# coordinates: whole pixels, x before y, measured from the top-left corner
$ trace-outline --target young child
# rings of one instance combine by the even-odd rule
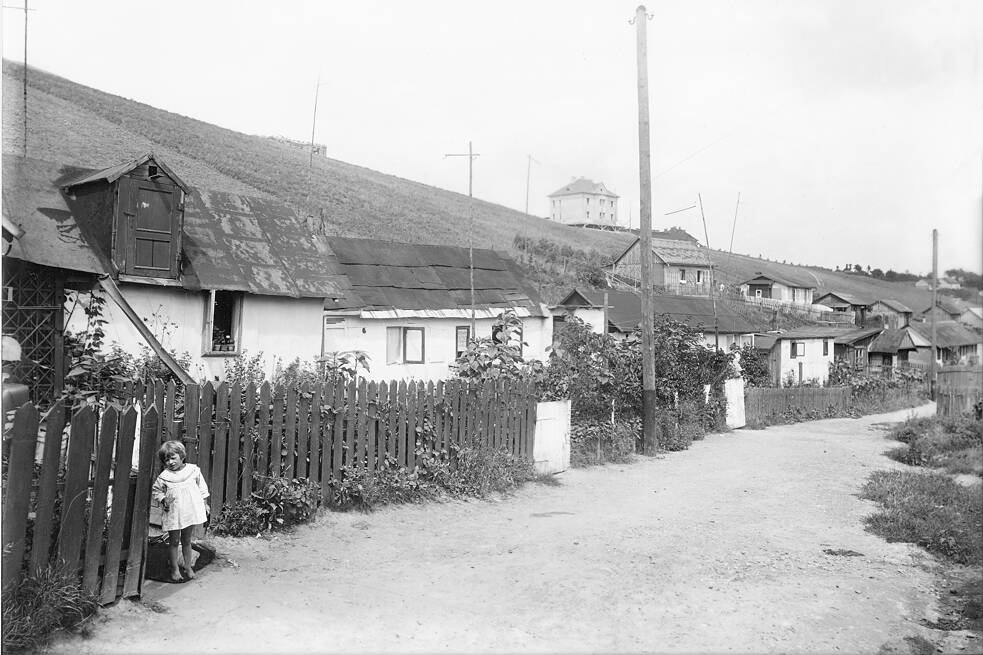
[[[153,497],[162,507],[162,529],[169,533],[169,557],[172,582],[183,582],[179,565],[179,547],[183,552],[183,569],[188,579],[193,579],[195,574],[191,566],[192,556],[191,540],[194,528],[206,522],[208,509],[205,500],[210,493],[197,465],[185,463],[187,455],[183,443],[173,440],[164,442],[157,453],[164,468],[153,485]]]

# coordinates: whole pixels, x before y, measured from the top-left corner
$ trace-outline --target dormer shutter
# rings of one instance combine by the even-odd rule
[[[168,183],[123,177],[119,181],[120,232],[118,236],[117,247],[125,250],[122,272],[133,275],[177,279],[180,241],[180,209],[182,193],[181,188]]]

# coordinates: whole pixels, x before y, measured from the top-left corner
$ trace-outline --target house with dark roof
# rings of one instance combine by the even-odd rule
[[[668,239],[652,238],[653,268],[653,286],[659,291],[673,294],[699,296],[708,296],[710,291],[710,268],[706,251],[696,243],[681,239]],[[639,237],[623,251],[612,263],[612,273],[624,282],[638,287],[641,283],[641,241]]]
[[[934,310],[931,303],[924,306],[921,312],[921,318],[926,321],[930,320],[931,316],[935,315],[936,320],[950,321],[958,321],[960,317],[969,305],[959,298],[939,295],[936,299]]]
[[[769,369],[774,377],[775,386],[788,386],[812,382],[822,385],[828,380],[830,364],[835,360],[835,340],[858,331],[852,328],[824,327],[807,327],[775,334],[775,341],[769,353]]]
[[[909,366],[927,367],[931,360],[931,346],[930,341],[908,326],[901,328],[884,330],[872,341],[868,348],[868,364],[874,367],[879,366],[883,367],[902,368]]]
[[[961,323],[966,326],[976,330],[983,330],[983,307],[977,306],[968,306],[960,316],[958,320]]]
[[[829,308],[836,312],[845,313],[853,313],[855,324],[862,327],[866,324],[866,318],[873,305],[873,301],[869,299],[859,297],[855,295],[839,291],[826,291],[814,298],[813,304],[821,305]]]
[[[880,327],[862,328],[851,330],[834,338],[834,360],[866,365],[868,361],[868,350],[871,343],[884,329]]]
[[[711,348],[719,347],[727,352],[733,346],[754,345],[754,334],[759,328],[742,317],[724,303],[714,303],[708,298],[667,295],[657,295],[652,299],[655,317],[663,316],[701,330],[704,345]],[[578,317],[590,325],[596,333],[606,333],[618,338],[624,338],[640,327],[642,318],[640,293],[628,291],[573,289],[558,304],[551,308],[555,318],[560,321],[568,317]]]
[[[813,300],[816,287],[815,281],[804,275],[798,275],[786,273],[758,272],[755,277],[744,281],[738,284],[742,294],[751,299],[759,299],[767,302],[774,301],[808,306],[813,304]]]
[[[59,291],[47,301],[52,329],[44,337],[60,344],[65,323],[70,330],[85,326],[81,310],[64,317],[60,289],[100,290],[114,302],[105,304],[105,344],[117,343],[130,354],[149,344],[186,381],[223,375],[227,358],[243,353],[264,354],[270,374],[276,360],[313,359],[321,353],[321,323],[326,298],[331,302],[345,298],[348,284],[328,248],[311,237],[302,220],[290,208],[278,201],[195,187],[152,153],[98,170],[33,159],[3,156],[4,218],[21,231],[21,237],[11,239],[4,260],[4,278],[12,301],[4,305],[4,331],[16,334],[18,322],[31,311],[31,279],[44,279],[47,287]],[[168,353],[187,354],[191,363],[185,372]]]
[[[473,277],[470,272],[468,248],[406,244],[366,239],[330,237],[327,241],[338,270],[350,284],[343,298],[323,303],[323,352],[362,350],[370,357],[370,369],[365,376],[371,379],[410,378],[436,380],[447,378],[455,361],[473,338],[509,338],[502,329],[501,314],[511,308],[522,322],[519,338],[524,358],[545,360],[552,341],[552,316],[512,259],[493,250],[473,249]]]
[[[550,200],[550,216],[551,220],[568,225],[617,225],[617,203],[619,196],[608,189],[603,183],[584,178],[578,178],[565,185],[548,196]]]
[[[878,320],[886,327],[892,329],[897,329],[905,327],[912,321],[913,310],[902,302],[892,299],[883,298],[875,301],[872,305],[868,315],[872,320]]]
[[[935,342],[938,354],[938,361],[944,364],[979,364],[983,359],[983,336],[956,321],[944,321],[936,321],[935,330]],[[926,340],[931,340],[931,323],[927,321],[910,326]]]

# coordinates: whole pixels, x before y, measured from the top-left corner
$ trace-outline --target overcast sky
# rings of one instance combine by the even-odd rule
[[[462,0],[279,2],[124,2],[31,0],[29,63],[89,86],[247,133],[309,139],[316,79],[321,78],[316,135],[331,157],[466,194],[466,159],[442,157],[475,146],[475,196],[521,210],[526,202],[527,155],[532,155],[529,210],[546,217],[548,195],[576,176],[602,181],[620,196],[621,221],[638,226],[638,156],[635,27],[629,24],[637,3],[608,0],[466,2]],[[983,172],[983,3],[978,0],[822,0],[791,2],[784,0],[680,0],[648,4],[654,226],[680,225],[703,239],[699,212],[663,213],[693,205],[702,193],[712,247],[729,248],[737,195],[742,194],[732,248],[737,252],[831,267],[851,263],[922,272],[931,268],[931,228],[940,230],[940,267],[980,270]],[[4,9],[4,58],[23,59],[23,13]]]

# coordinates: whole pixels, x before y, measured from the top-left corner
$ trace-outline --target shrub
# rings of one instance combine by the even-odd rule
[[[878,471],[871,475],[861,492],[861,497],[875,501],[882,506],[882,510],[864,519],[868,529],[890,541],[902,541],[914,543],[955,562],[977,566],[983,564],[983,498],[978,489],[961,486],[942,474],[905,471]]]
[[[238,537],[258,534],[268,528],[265,511],[254,499],[236,501],[223,507],[219,515],[212,525],[217,534]]]
[[[629,462],[636,451],[636,443],[641,435],[641,419],[618,420],[613,424],[608,420],[584,420],[571,426],[571,465],[577,467],[599,464],[606,462],[625,463]]]
[[[35,575],[27,575],[15,586],[4,593],[2,605],[2,641],[4,651],[34,649],[44,644],[55,630],[72,627],[95,612],[98,606],[97,599],[82,588],[77,574],[49,566]]]
[[[949,418],[927,417],[910,419],[890,432],[887,437],[906,443],[907,447],[896,448],[889,453],[890,458],[910,465],[919,466],[942,467],[952,473],[972,473],[983,476],[983,422],[961,417]]]
[[[259,533],[266,530],[290,526],[312,521],[321,502],[321,488],[319,484],[305,478],[288,478],[255,474],[253,480],[261,483],[260,489],[252,493],[249,499],[241,500],[224,506],[214,524],[217,533],[232,536],[244,536]]]
[[[483,497],[493,492],[506,492],[531,480],[536,476],[532,462],[526,459],[514,457],[509,451],[480,447],[464,447],[458,452],[457,467],[450,481],[452,491],[460,495]]]

